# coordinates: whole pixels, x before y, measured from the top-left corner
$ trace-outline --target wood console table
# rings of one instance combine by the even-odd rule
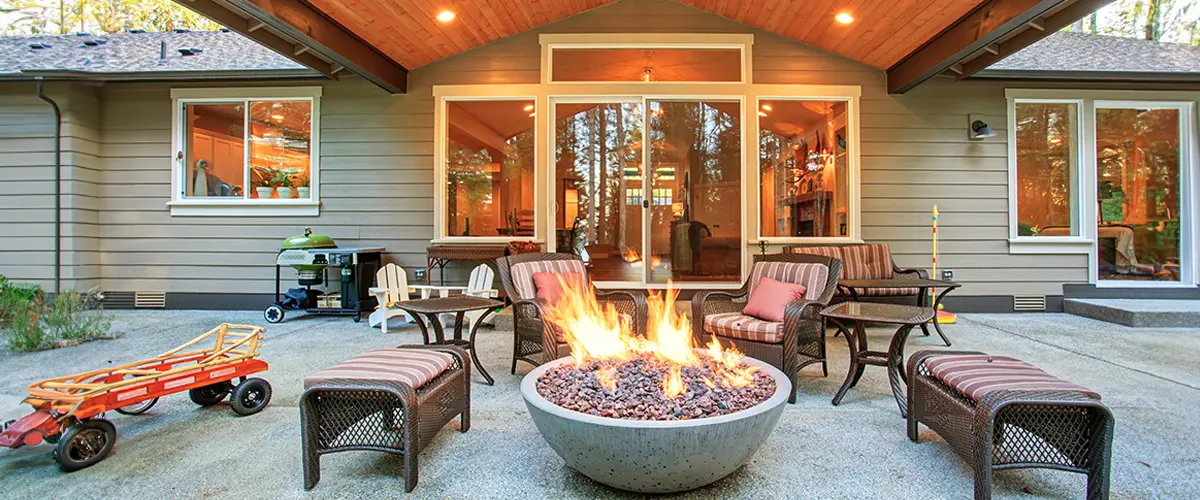
[[[499,258],[521,252],[508,245],[491,245],[487,246],[469,245],[434,245],[427,247],[427,264],[425,281],[428,285],[431,280],[431,272],[434,267],[439,268],[439,284],[444,285],[444,267],[452,261],[494,261]]]

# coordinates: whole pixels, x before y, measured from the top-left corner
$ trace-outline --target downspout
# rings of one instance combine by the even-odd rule
[[[56,102],[45,95],[43,87],[43,80],[38,77],[36,85],[37,97],[49,104],[53,109],[55,121],[55,138],[54,142],[55,154],[54,162],[55,166],[54,211],[54,292],[56,296],[61,292],[61,159],[61,128],[62,118],[61,111]]]

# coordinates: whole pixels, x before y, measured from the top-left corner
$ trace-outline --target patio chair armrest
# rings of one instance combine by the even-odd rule
[[[541,298],[536,298],[532,299],[518,299],[513,301],[513,308],[515,319],[533,319],[540,320],[548,307],[548,301]]]
[[[706,290],[697,292],[692,298],[692,312],[693,338],[699,345],[703,345],[704,331],[704,318],[710,315],[735,312],[741,312],[744,308],[744,304],[734,302],[734,299],[745,297],[748,293],[744,288],[737,290]]]
[[[377,302],[380,307],[386,307],[387,305],[386,299],[387,293],[391,290],[383,288],[371,287],[368,291],[376,298]]]
[[[924,269],[912,268],[899,268],[893,262],[893,275],[915,275],[915,279],[929,279],[928,271]]]
[[[598,302],[605,302],[619,304],[616,307],[620,313],[629,315],[634,331],[640,334],[645,334],[645,330],[648,313],[647,293],[643,291],[631,290],[595,290],[595,296]]]
[[[464,291],[464,294],[474,296],[480,297],[491,298],[498,297],[499,291],[495,289],[483,289],[479,290],[474,290]]]

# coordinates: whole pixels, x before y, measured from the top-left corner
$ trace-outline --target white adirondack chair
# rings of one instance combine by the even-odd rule
[[[485,264],[482,264],[473,269],[470,275],[468,285],[462,293],[474,296],[492,298],[498,297],[499,291],[493,288],[495,274],[491,267]],[[468,312],[465,316],[468,321],[467,328],[472,328],[479,319],[486,311],[482,310]],[[483,320],[483,324],[493,324],[494,313]]]
[[[387,304],[409,300],[409,287],[405,270],[399,266],[390,263],[379,269],[376,275],[376,287],[370,288],[370,292],[376,297],[379,305],[378,309],[369,315],[369,325],[373,327],[378,325],[383,333],[387,333],[387,327],[388,319],[399,316],[404,318],[405,322],[412,322],[413,318],[401,309],[389,308]]]

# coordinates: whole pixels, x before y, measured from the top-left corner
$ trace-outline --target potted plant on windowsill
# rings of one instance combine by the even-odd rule
[[[276,185],[279,199],[289,199],[293,198],[293,190],[294,184],[288,172],[284,171],[278,171],[272,180],[272,184]]]
[[[296,189],[297,189],[298,198],[303,199],[309,199],[310,195],[310,178],[306,176],[300,180],[299,185]]]
[[[259,180],[259,184],[255,188],[258,199],[270,199],[275,189],[272,183],[272,179],[268,176],[264,176]]]

